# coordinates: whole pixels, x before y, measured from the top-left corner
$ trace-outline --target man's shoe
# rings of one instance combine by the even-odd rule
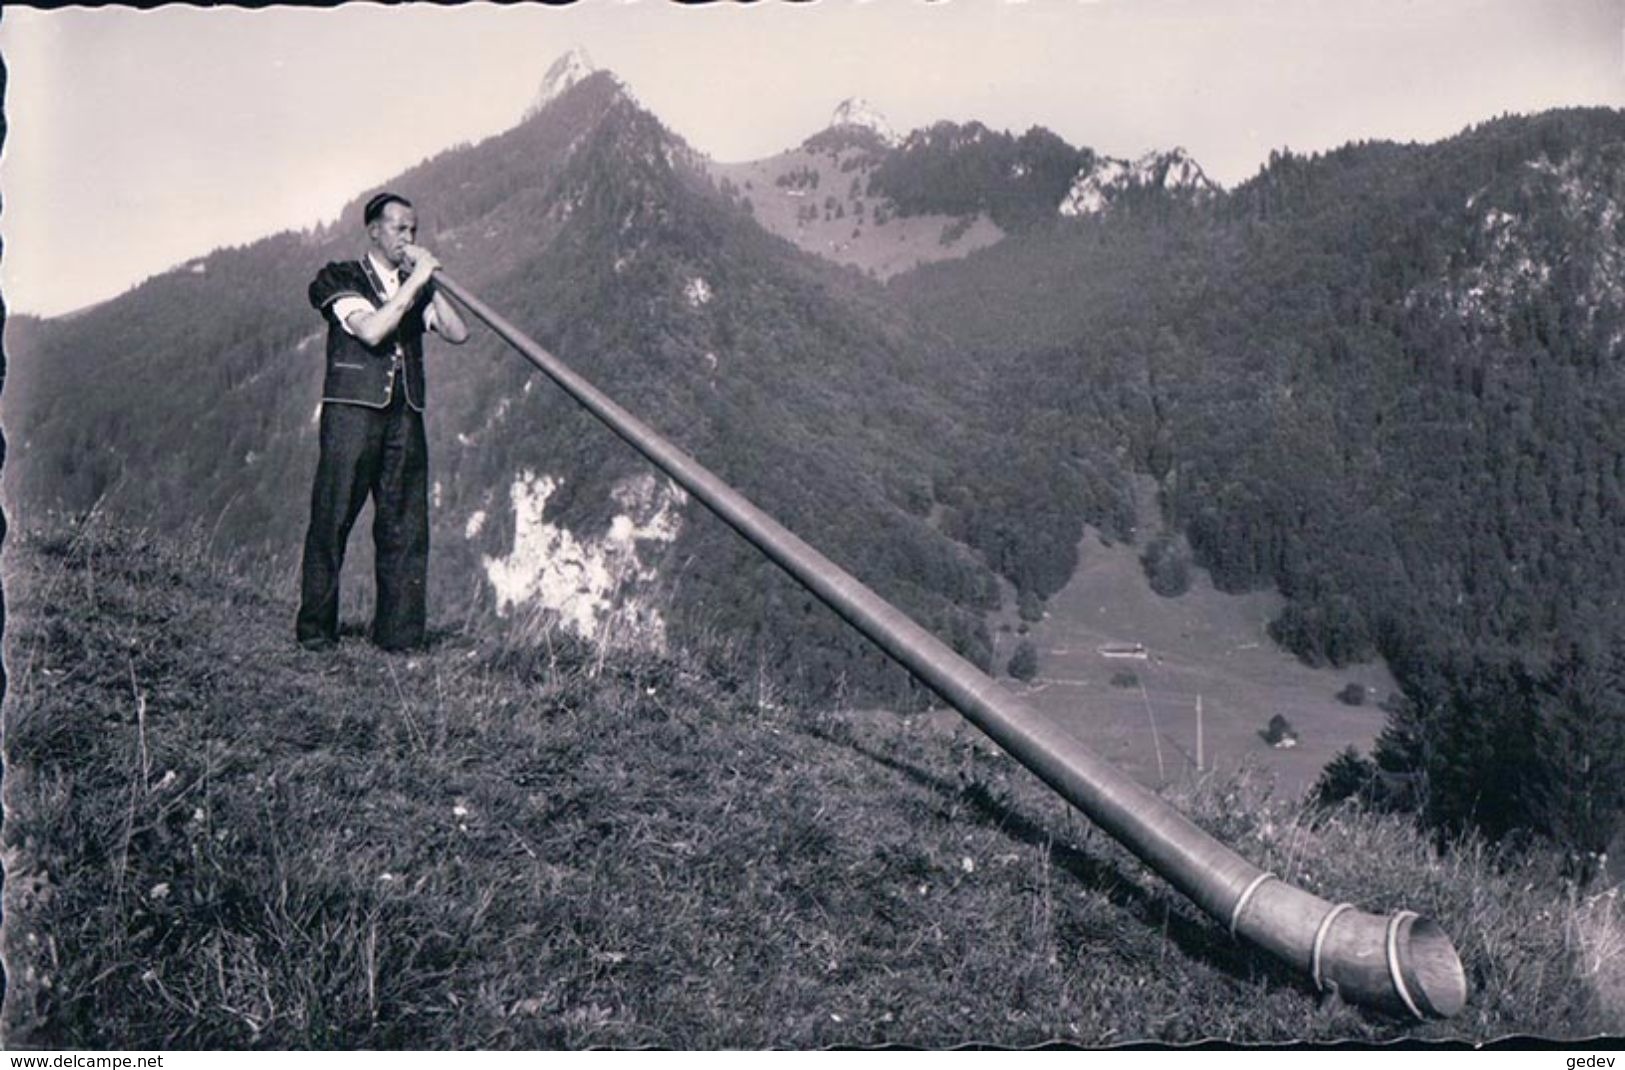
[[[393,637],[387,642],[375,632],[370,636],[372,644],[386,653],[397,654],[412,654],[424,652],[427,647],[426,637],[420,633],[414,637],[403,640]]]

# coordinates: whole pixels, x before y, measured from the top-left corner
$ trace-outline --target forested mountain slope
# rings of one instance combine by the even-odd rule
[[[1278,154],[1257,178],[1204,208],[1160,202],[1069,225],[893,280],[889,289],[920,318],[951,334],[995,369],[995,407],[1011,425],[1042,431],[1017,437],[1025,466],[1060,474],[1076,469],[1075,442],[1112,445],[1159,480],[1165,516],[1220,585],[1238,590],[1274,584],[1290,599],[1275,634],[1309,661],[1336,663],[1386,655],[1412,702],[1384,758],[1455,778],[1457,799],[1440,815],[1504,828],[1555,783],[1605,809],[1625,777],[1620,653],[1625,640],[1625,423],[1619,419],[1625,388],[1625,114],[1600,108],[1494,121],[1432,146],[1365,144],[1310,158]],[[1018,557],[1043,552],[1009,535]]]

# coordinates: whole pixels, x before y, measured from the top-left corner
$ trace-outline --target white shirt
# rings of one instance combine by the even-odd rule
[[[402,280],[395,266],[379,259],[374,252],[369,251],[367,257],[374,272],[383,285],[383,295],[386,301],[399,291]],[[333,301],[334,314],[344,330],[354,336],[354,332],[347,319],[356,312],[374,312],[374,306],[364,298],[357,296],[345,296]],[[424,311],[424,322],[426,330],[437,331],[439,322],[432,304]]]

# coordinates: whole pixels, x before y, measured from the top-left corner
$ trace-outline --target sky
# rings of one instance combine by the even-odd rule
[[[584,0],[567,8],[352,4],[334,9],[5,9],[0,21],[9,132],[0,159],[0,286],[10,310],[53,316],[113,297],[150,276],[218,247],[333,220],[346,201],[446,147],[495,135],[518,121],[554,59],[577,46],[621,77],[642,103],[693,146],[723,162],[759,158],[790,148],[826,125],[841,99],[863,96],[901,132],[947,118],[1019,132],[1041,124],[1071,142],[1117,157],[1183,145],[1221,185],[1233,186],[1254,174],[1273,148],[1312,152],[1363,138],[1434,141],[1487,118],[1569,105],[1625,106],[1625,0],[945,0],[834,0],[679,8],[660,0]]]

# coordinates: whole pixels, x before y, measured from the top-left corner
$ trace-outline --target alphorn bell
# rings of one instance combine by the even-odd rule
[[[1326,900],[1288,884],[1256,866],[1196,826],[1172,806],[1063,731],[621,407],[440,270],[435,281],[602,422],[940,696],[1003,748],[1237,937],[1245,939],[1309,975],[1317,989],[1336,991],[1349,1001],[1423,1018],[1455,1016],[1466,1004],[1466,977],[1450,938],[1437,923],[1406,910],[1382,917]]]

